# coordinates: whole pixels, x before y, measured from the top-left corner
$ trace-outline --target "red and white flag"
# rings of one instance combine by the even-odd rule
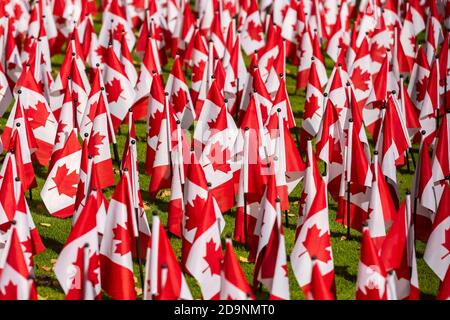
[[[315,257],[326,288],[331,291],[335,291],[334,278],[334,267],[328,218],[328,207],[326,183],[319,172],[316,160],[312,148],[312,143],[308,139],[307,150],[307,163],[306,167],[304,187],[300,201],[301,210],[296,232],[296,240],[290,258],[291,264],[298,283],[307,297],[311,294],[311,287],[313,263],[312,258]]]
[[[374,244],[368,227],[366,225],[363,230],[360,253],[360,258],[356,283],[356,300],[387,300],[387,274],[382,261]]]
[[[266,286],[269,291],[271,300],[289,300],[290,298],[286,251],[282,221],[280,199],[277,194],[276,180],[274,175],[270,175],[268,179],[267,186],[261,202],[258,219],[255,228],[255,234],[259,239],[257,250],[254,272],[254,288],[260,282]]]
[[[201,166],[198,162],[193,152],[191,162],[188,168],[187,177],[184,186],[184,197],[185,213],[183,219],[182,263],[185,269],[198,281],[201,291],[203,299],[208,300],[215,300],[220,298],[222,249],[220,235],[225,225],[225,221],[222,216],[220,209],[212,193],[208,190],[208,186],[205,175]]]
[[[60,253],[54,267],[56,276],[62,288],[66,295],[66,300],[92,300],[101,298],[100,268],[99,251],[99,240],[96,215],[98,210],[96,196],[93,192],[88,198],[84,207],[72,229],[61,252]]]
[[[448,244],[448,236],[450,228],[450,188],[447,182],[445,182],[444,189],[433,223],[430,236],[428,239],[427,245],[424,254],[424,260],[439,278],[442,282],[449,269],[450,263],[450,252]]]
[[[263,29],[261,17],[260,12],[258,8],[258,2],[255,0],[250,0],[250,4],[245,20],[244,24],[242,27],[241,39],[241,44],[244,51],[247,55],[251,55],[261,48],[265,45]]]
[[[220,300],[254,300],[253,294],[244,274],[234,251],[231,238],[227,237],[226,239],[225,250],[223,258],[221,273],[221,283]]]
[[[145,282],[143,292],[144,300],[192,300],[192,296],[186,281],[164,228],[158,216],[153,213],[152,228],[152,233],[147,252],[145,276]]]

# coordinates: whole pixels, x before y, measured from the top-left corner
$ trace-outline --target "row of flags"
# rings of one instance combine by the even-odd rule
[[[37,299],[33,257],[44,250],[25,198],[25,192],[37,187],[35,166],[49,167],[40,195],[49,215],[72,219],[72,229],[53,269],[67,299],[100,299],[103,292],[114,299],[136,299],[133,259],[137,260],[144,299],[193,299],[183,274],[189,274],[198,281],[203,299],[252,299],[260,283],[267,288],[271,299],[290,299],[287,260],[291,265],[296,280],[307,299],[336,299],[334,264],[329,223],[329,195],[337,204],[337,221],[362,233],[356,292],[356,299],[418,299],[420,295],[416,260],[415,239],[426,241],[424,259],[441,281],[438,298],[449,299],[450,282],[450,211],[449,114],[447,87],[449,64],[448,1],[361,0],[357,7],[356,1],[271,1],[199,0],[192,7],[185,0],[102,1],[102,25],[95,24],[99,9],[94,1],[35,1],[12,0],[0,2],[0,114],[8,116],[0,140],[5,155],[0,172],[0,299]],[[152,202],[162,190],[170,189],[167,227],[163,226],[157,214],[153,214],[151,229],[146,215],[138,175],[151,176],[147,191]],[[290,211],[290,193],[302,182],[294,246],[287,257],[282,214]],[[295,91],[306,90],[301,125],[296,122],[286,86],[287,61],[298,68]],[[253,280],[249,285],[233,249],[232,239],[250,249],[248,260],[254,264]],[[402,202],[397,171],[411,163],[416,167],[411,189]],[[225,218],[235,210],[234,232],[222,243]],[[120,157],[116,137],[122,124],[128,124],[127,139]],[[180,262],[171,246],[167,231],[182,241]],[[140,169],[137,139],[144,139],[146,148],[144,168]],[[65,56],[58,71],[51,59],[66,44]],[[137,137],[134,123],[145,119],[145,137]],[[120,179],[115,186],[113,160],[119,165]],[[110,200],[103,195],[104,188],[116,187]],[[171,61],[172,66],[165,82],[162,69]],[[325,53],[334,64],[328,77]],[[412,145],[419,144],[417,162]],[[417,39],[424,34],[426,40],[422,46]],[[136,69],[133,54],[138,57],[140,67]],[[251,59],[247,69],[243,52]],[[319,172],[319,162],[326,170]]]

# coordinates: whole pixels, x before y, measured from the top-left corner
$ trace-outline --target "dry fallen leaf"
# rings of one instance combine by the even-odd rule
[[[47,227],[51,227],[51,224],[49,223],[40,223],[41,226]]]
[[[42,265],[41,268],[46,271],[48,271],[48,272],[52,270],[52,268],[45,265]]]
[[[161,198],[169,197],[170,195],[170,190],[166,189],[167,190],[161,190],[159,193],[158,197]]]
[[[249,262],[247,257],[239,256],[239,261],[244,263],[248,263]]]
[[[52,259],[49,261],[53,264],[55,264],[57,261],[57,259]]]
[[[347,239],[347,237],[345,236],[341,236],[340,240],[342,241]]]
[[[288,217],[294,217],[297,215],[290,213],[288,213]]]
[[[151,209],[147,202],[144,202],[144,210],[149,211]]]
[[[46,297],[38,295],[38,300],[48,300],[48,297]]]
[[[135,287],[136,293],[137,295],[141,295],[142,293],[142,289],[138,287]]]
[[[134,278],[134,282],[137,283],[138,281],[137,277],[136,276],[132,277]]]

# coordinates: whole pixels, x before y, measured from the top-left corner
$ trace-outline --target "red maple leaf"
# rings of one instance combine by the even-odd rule
[[[261,24],[255,24],[255,22],[254,21],[250,21],[248,25],[247,32],[251,40],[252,39],[254,41],[261,41],[262,39],[262,28]]]
[[[94,286],[98,284],[99,282],[99,256],[95,251],[94,254],[89,258],[89,262],[87,275],[88,279],[92,284]]]
[[[415,49],[416,43],[416,38],[414,34],[412,34],[408,39],[410,42],[413,48]]]
[[[381,64],[383,63],[384,58],[386,54],[386,50],[385,47],[376,42],[371,47],[370,55],[373,62],[377,62]]]
[[[315,113],[319,110],[320,106],[318,101],[318,97],[313,94],[312,94],[307,101],[305,105],[304,115],[304,119],[312,118]]]
[[[103,139],[104,141],[105,136],[100,134],[99,132],[95,132],[94,135],[91,136],[89,140],[89,146],[88,144],[89,154],[92,155],[94,157],[100,154],[99,151],[99,147],[96,147],[103,144]]]
[[[97,109],[98,101],[97,101],[90,105],[90,107],[89,111],[87,115],[87,116],[91,123],[92,122],[93,122],[95,118]]]
[[[18,296],[17,295],[17,285],[16,285],[11,281],[9,281],[7,285],[2,288],[0,288],[0,300],[17,300]]]
[[[23,13],[23,11],[20,5],[19,4],[15,4],[13,8],[13,12],[15,17],[15,20],[20,20],[21,17]]]
[[[331,260],[331,256],[330,251],[326,249],[330,246],[330,241],[329,237],[327,233],[325,233],[320,237],[321,229],[318,229],[316,225],[314,225],[308,229],[307,233],[306,238],[303,242],[303,244],[309,253],[310,257],[316,256],[317,259],[326,263]]]
[[[96,54],[100,57],[100,61],[101,63],[105,63],[105,58],[104,58],[105,56],[106,48],[102,46],[98,46],[95,50]]]
[[[220,142],[215,142],[211,147],[210,152],[207,156],[211,163],[213,167],[214,172],[215,171],[219,170],[225,173],[228,173],[231,169],[230,165],[228,161],[230,160],[230,152],[228,148],[223,148],[223,151]]]
[[[447,253],[440,259],[443,259],[447,257],[450,253],[450,228],[445,230],[445,242],[442,243],[442,244],[447,251]]]
[[[428,84],[428,80],[429,78],[430,77],[426,76],[421,79],[422,80],[417,81],[416,88],[416,101],[421,102],[419,101],[423,101],[425,96]]]
[[[194,65],[192,75],[192,82],[197,82],[202,81],[203,77],[203,73],[205,68],[206,62],[207,61],[201,60],[200,59],[199,63]]]
[[[74,108],[76,108],[77,109],[80,104],[78,97],[79,97],[78,93],[76,91],[72,91],[72,99]],[[80,113],[80,110],[78,110],[76,111]]]
[[[210,241],[207,242],[206,247],[206,255],[203,257],[207,262],[212,275],[216,274],[220,276],[220,269],[221,264],[222,254],[221,245],[217,246],[217,245],[211,237]],[[203,272],[207,271],[205,269]]]
[[[269,71],[270,69],[273,65],[275,58],[276,57],[273,56],[269,57],[269,60],[268,58],[266,64],[265,69]]]
[[[121,41],[122,39],[123,32],[125,31],[125,28],[123,24],[122,23],[118,23],[114,29],[112,35],[114,40]]]
[[[122,256],[130,252],[131,252],[131,247],[129,239],[129,235],[128,230],[122,227],[121,225],[117,224],[113,231],[114,236],[113,240],[118,240],[119,242],[120,243],[116,243],[114,253],[116,253],[122,255]]]
[[[377,284],[375,284],[372,282],[370,282],[368,286],[365,286],[366,295],[365,293],[365,295],[367,300],[377,300],[381,299],[380,291]]]
[[[36,129],[40,127],[45,127],[47,121],[50,114],[50,113],[47,109],[45,103],[38,101],[36,105],[35,104],[35,109],[31,107],[26,110],[27,116],[30,121],[30,124],[33,129]]]
[[[196,195],[197,196],[193,199],[192,204],[192,206],[190,202],[186,203],[188,207],[186,211],[186,216],[187,220],[186,221],[185,228],[189,231],[199,226],[199,222],[203,219],[203,217],[200,213],[205,203],[205,200]],[[190,214],[193,213],[195,214]]]
[[[123,91],[120,80],[116,78],[114,78],[109,82],[105,83],[105,86],[107,94],[108,102],[117,102],[120,96]]]
[[[66,132],[64,132],[64,128],[68,125],[65,124],[61,121],[59,121],[58,126],[58,132],[56,136],[55,144],[57,144],[61,143],[61,139],[60,141],[61,136],[65,136]]]
[[[352,81],[354,85],[355,89],[360,89],[358,90],[365,91],[369,89],[368,81],[369,82],[370,80],[370,76],[369,72],[365,71],[364,71],[358,66],[353,70],[352,75]]]
[[[56,175],[52,178],[55,184],[55,186],[48,189],[51,190],[57,188],[59,195],[64,194],[70,197],[74,197],[76,195],[79,176],[75,170],[69,173],[69,169],[66,166],[66,164],[58,167]]]
[[[187,95],[185,91],[181,89],[180,88],[177,92],[173,93],[172,94],[172,103],[176,112],[182,112],[184,108],[187,104]]]

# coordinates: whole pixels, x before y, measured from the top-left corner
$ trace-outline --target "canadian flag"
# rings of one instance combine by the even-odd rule
[[[328,288],[326,283],[325,283],[323,275],[321,273],[319,265],[315,256],[313,256],[312,259],[311,281],[310,286],[310,290],[308,300],[336,300],[334,293]]]
[[[92,300],[101,298],[100,268],[99,249],[99,241],[96,216],[98,211],[96,195],[92,192],[88,198],[84,207],[72,229],[61,252],[54,266],[56,276],[68,300]]]
[[[8,152],[5,158],[2,168],[2,174],[7,162],[8,155],[14,154],[17,164],[18,176],[21,180],[25,191],[26,191],[37,186],[37,184],[31,157],[33,152],[37,149],[36,141],[33,133],[31,130],[28,118],[24,117],[24,110],[18,97],[10,115],[12,119],[10,128],[6,127],[1,137],[2,147]]]
[[[133,63],[133,58],[131,54],[130,49],[127,44],[126,37],[126,33],[119,34],[121,35],[113,34],[112,37],[113,42],[113,47],[118,58],[123,67],[129,81],[133,87],[135,86],[137,81],[138,75]]]
[[[133,107],[133,113],[134,119],[143,119],[146,117],[148,109],[149,97],[152,84],[153,77],[158,74],[161,74],[161,64],[157,47],[155,39],[152,37],[148,37],[146,44],[143,58],[141,64],[140,71],[137,82],[135,88],[135,101]]]
[[[207,180],[211,185],[210,190],[217,202],[222,212],[230,210],[234,205],[234,172],[238,170],[237,164],[233,161],[233,148],[238,134],[238,130],[232,117],[227,110],[226,106],[222,105],[220,110],[215,119],[211,119],[208,125],[211,132],[201,155],[199,161],[203,168]],[[203,109],[205,112],[206,103]]]
[[[373,33],[369,39],[370,41],[370,56],[372,61],[371,68],[372,74],[375,79],[379,71],[386,55],[388,50],[390,50],[391,43],[391,39],[390,34],[388,30],[385,25],[383,15],[380,18],[379,26],[375,29]]]
[[[414,137],[419,131],[421,127],[417,111],[407,91],[404,80],[402,75],[400,78],[400,91],[399,95],[401,111],[401,115],[406,125],[410,141],[412,141]]]
[[[345,61],[338,61],[335,65],[330,76],[330,80],[329,80],[325,89],[325,92],[328,92],[328,98],[334,106],[338,114],[339,122],[340,126],[344,131],[348,131],[348,121],[351,116],[349,111],[350,111],[349,99],[347,99],[347,93],[348,89],[351,85],[348,79],[349,77],[345,69]],[[344,50],[340,48],[341,52]]]
[[[262,108],[255,102],[257,95],[250,96],[250,101],[246,111],[243,116],[235,146],[236,162],[240,165],[240,170],[236,171],[237,193],[237,204],[234,235],[234,239],[243,243],[248,243],[250,246],[250,260],[253,260],[258,246],[258,236],[254,234],[255,227],[261,200],[263,195],[269,171],[267,164],[268,147],[267,142],[267,133],[262,123]]]
[[[77,188],[77,194],[75,199],[74,212],[72,220],[72,225],[75,225],[78,218],[86,204],[88,199],[91,195],[95,196],[97,212],[96,214],[97,220],[97,232],[102,235],[104,231],[107,209],[108,211],[108,201],[105,197],[100,187],[100,180],[95,170],[93,170],[93,157],[88,155],[89,151],[88,141],[86,139],[83,144],[80,165],[80,169],[79,180]]]
[[[435,185],[434,177],[434,170],[433,172],[430,156],[430,141],[426,139],[424,134],[422,134],[422,138],[419,150],[419,156],[413,183],[414,197],[416,203],[415,210],[416,238],[426,242],[430,234],[433,220],[439,204],[437,191],[438,189],[438,184]]]
[[[356,300],[387,300],[387,274],[385,268],[373,242],[370,233],[369,229],[366,225],[363,229],[361,244],[361,252],[356,283]]]
[[[149,241],[149,245],[147,251],[145,278],[145,282],[143,294],[145,300],[192,300],[192,296],[186,281],[173,250],[168,237],[161,222],[159,217],[154,212],[152,223],[151,241]]]
[[[194,106],[196,111],[200,109],[199,107],[203,102],[205,94],[207,87],[206,85],[208,81],[208,50],[205,39],[202,35],[198,29],[194,36],[192,42],[193,43],[192,56],[192,62],[191,85],[191,95]]]
[[[295,243],[290,257],[291,264],[298,283],[306,296],[310,296],[311,274],[313,266],[312,258],[315,257],[327,289],[334,292],[334,267],[332,253],[330,231],[328,220],[328,208],[326,183],[320,175],[312,148],[311,140],[308,140],[307,147],[307,162],[304,187],[300,201],[301,205],[300,219],[297,226]]]
[[[114,185],[114,173],[112,165],[110,146],[110,142],[115,142],[115,137],[110,113],[106,95],[100,73],[100,69],[96,68],[94,76],[94,80],[89,97],[88,106],[87,104],[80,129],[81,137],[88,142],[89,155],[93,156],[94,164],[94,169],[101,178],[100,183],[100,188],[105,188]]]
[[[102,27],[99,34],[98,39],[98,45],[106,48],[110,40],[110,32],[124,32],[126,36],[127,45],[129,49],[133,48],[136,41],[133,31],[131,27],[131,24],[127,22],[126,17],[125,8],[119,4],[119,0],[110,0],[106,5],[102,17]],[[101,61],[95,61],[96,63]]]
[[[319,158],[325,162],[327,167],[326,174],[327,188],[334,199],[338,198],[341,176],[343,169],[343,154],[345,139],[343,135],[344,132],[340,124],[339,117],[337,109],[332,102],[330,98],[328,98],[326,104],[323,119],[317,137],[316,152]]]
[[[403,26],[401,28],[399,40],[404,53],[409,65],[413,66],[415,58],[416,52],[416,35],[412,15],[412,7],[408,5],[405,18],[403,22]]]
[[[350,87],[348,89],[348,97],[351,108],[351,121],[348,122],[348,131],[344,153],[344,166],[345,170],[341,180],[336,221],[348,225],[358,230],[362,230],[363,217],[367,215],[370,196],[369,191],[372,181],[372,172],[370,166],[370,149],[362,119],[362,113],[360,108],[358,108],[356,99],[354,94]],[[353,163],[358,163],[358,165],[353,165]]]
[[[431,1],[429,6],[430,11],[428,17],[426,33],[426,52],[427,60],[430,65],[434,59],[435,54],[437,53],[438,47],[442,42],[444,40],[443,36],[443,32],[441,24],[441,21],[436,2]]]
[[[289,210],[289,201],[288,197],[303,177],[305,166],[303,160],[300,155],[296,145],[288,129],[288,122],[284,119],[282,109],[278,107],[277,112],[271,115],[266,126],[270,138],[269,143],[267,156],[277,159],[274,162],[272,174],[274,174],[276,178],[277,191],[281,202],[281,210]]]
[[[108,46],[106,53],[103,75],[104,83],[108,101],[109,108],[111,115],[111,120],[115,131],[117,131],[121,123],[124,119],[129,109],[133,106],[135,97],[134,86],[128,77],[128,75],[124,67],[121,63],[114,51],[113,46]]]
[[[366,222],[368,226],[373,243],[377,250],[379,252],[386,236],[386,229],[392,222],[396,209],[386,181],[379,165],[378,153],[375,149],[372,166],[373,179],[370,191],[369,209]]]
[[[308,79],[311,71],[310,72],[312,62],[311,62],[313,55],[313,49],[312,38],[309,29],[306,27],[301,37],[300,47],[299,45],[298,49],[299,53],[298,52],[299,58],[299,64],[297,72],[296,87],[297,90],[307,87],[308,83]]]
[[[264,37],[262,22],[259,9],[258,11],[258,2],[255,0],[251,0],[249,8],[247,11],[247,15],[245,19],[244,25],[242,26],[241,41],[242,47],[245,53],[248,55],[254,54],[254,52],[262,48],[265,44]]]
[[[439,127],[436,137],[435,151],[433,155],[432,166],[432,172],[434,181],[443,181],[446,177],[450,176],[450,159],[449,155],[450,137],[450,113],[446,112]]]
[[[189,129],[193,122],[196,117],[192,101],[183,71],[182,70],[181,58],[177,55],[174,60],[170,74],[166,83],[165,91],[169,93],[169,101],[173,106],[175,110],[176,114],[178,118],[181,122],[181,127],[184,129]]]
[[[225,252],[223,258],[221,273],[221,281],[220,300],[254,300],[254,297],[249,285],[244,274],[237,258],[234,251],[231,238],[227,237],[225,246]]]
[[[224,100],[223,96],[219,88],[218,79],[214,79],[208,92],[207,97],[199,114],[198,117],[193,136],[194,142],[193,142],[197,152],[202,151],[204,147],[212,135],[212,127],[216,120],[221,110],[223,109],[227,110]],[[228,121],[234,121],[231,116],[228,112],[226,112],[227,118],[231,118]],[[228,122],[227,122],[226,126],[228,127]]]
[[[275,175],[270,175],[268,179],[267,186],[262,200],[258,217],[255,228],[255,234],[259,239],[257,250],[254,272],[254,288],[259,281],[268,288],[271,300],[288,300],[290,299],[286,252],[282,222],[280,200],[277,194]]]
[[[21,36],[25,36],[29,26],[30,14],[30,7],[29,3],[23,0],[13,0],[8,2],[4,6],[5,10],[8,14],[12,23],[11,25],[14,27],[14,37]]]
[[[79,177],[81,156],[81,148],[75,130],[71,130],[71,132],[60,132],[58,137],[66,135],[67,137],[62,148],[54,152],[46,181],[41,191],[41,197],[49,213],[53,215],[61,218],[73,215]]]
[[[59,118],[59,112],[55,112],[61,109],[67,94],[65,88],[70,87],[70,92],[76,113],[75,115],[76,123],[76,128],[78,128],[81,124],[85,109],[88,102],[88,92],[91,90],[89,81],[85,72],[84,63],[82,59],[81,47],[79,43],[77,44],[75,40],[75,34],[73,34],[72,39],[68,43],[66,54],[61,66],[59,74],[51,86],[51,95],[50,99],[52,111],[57,119]]]
[[[364,105],[366,100],[369,96],[372,89],[372,79],[371,60],[369,51],[369,47],[368,43],[367,38],[364,38],[361,43],[357,52],[356,56],[354,60],[351,64],[347,62],[349,69],[350,80],[353,86],[355,97],[360,105]]]
[[[414,227],[411,211],[411,198],[409,192],[403,202],[383,243],[381,251],[381,257],[387,270],[393,270],[395,274],[394,280],[397,298],[400,299],[416,300],[420,298],[420,293],[419,289],[415,248]]]
[[[131,179],[128,171],[123,173],[122,177],[115,190],[108,208],[108,212],[106,217],[105,228],[100,247],[100,260],[102,289],[114,299],[123,300],[134,300],[136,296],[133,273],[132,248],[132,243],[138,234],[137,230],[136,218],[132,201]]]
[[[42,92],[29,68],[23,71],[21,76],[16,84],[16,102],[11,111],[2,135],[2,140],[3,148],[8,149],[10,137],[14,131],[19,130],[15,119],[18,106],[20,106],[23,119],[26,118],[27,125],[25,126],[27,131],[28,139],[31,139],[30,135],[34,135],[35,145],[34,147],[28,144],[32,153],[35,147],[34,153],[39,163],[44,166],[47,165],[50,159],[56,134],[57,122]],[[27,141],[21,139],[23,144]]]
[[[193,152],[191,162],[188,168],[187,177],[184,186],[184,199],[185,211],[183,219],[182,254],[182,263],[186,270],[198,281],[201,291],[203,299],[207,300],[214,299],[219,299],[220,295],[221,271],[222,249],[220,235],[225,225],[225,221],[222,216],[220,209],[212,193],[208,190],[208,186],[204,172]]]
[[[96,50],[98,46],[98,39],[94,29],[93,15],[88,13],[80,14],[81,20],[75,29],[78,34],[79,39],[85,61],[92,67],[99,63],[100,61],[97,56]],[[87,8],[87,6],[82,6],[83,9]]]
[[[447,271],[445,278],[441,284],[438,296],[435,298],[438,300],[450,300],[450,271]]]
[[[398,101],[392,92],[389,97],[387,102],[386,109],[382,113],[382,124],[377,141],[376,148],[380,154],[380,160],[382,172],[389,180],[388,182],[397,190],[396,166],[404,163],[404,159],[405,151],[411,147],[409,138],[406,126],[401,116],[401,111],[399,110]]]
[[[185,170],[184,161],[188,156],[189,152],[189,144],[184,132],[181,127],[181,123],[177,118],[174,110],[168,101],[168,97],[166,94],[163,98],[166,102],[162,104],[155,100],[154,106],[158,108],[155,112],[155,120],[150,119],[151,122],[148,139],[153,132],[158,132],[157,139],[148,140],[149,144],[147,150],[148,161],[145,165],[152,165],[146,169],[149,170],[151,177],[149,188],[150,197],[156,197],[157,192],[163,189],[171,187],[171,182],[174,170]],[[159,82],[154,79],[154,86]],[[153,143],[156,143],[155,150],[153,150]],[[152,95],[154,94],[152,85]]]
[[[5,33],[6,37],[4,43],[4,52],[2,58],[4,61],[4,71],[7,77],[10,84],[10,88],[12,89],[13,83],[17,81],[22,71],[22,63],[18,46],[17,41],[14,35],[18,29],[14,25],[18,20],[11,15],[8,20],[7,29]],[[23,12],[22,16],[26,16],[27,12]],[[7,4],[12,3],[14,1],[12,1]]]
[[[281,41],[280,32],[280,28],[273,24],[269,24],[267,32],[267,37],[265,46],[258,52],[258,59],[259,57],[258,65],[260,72],[262,78],[265,83],[275,60],[277,56],[281,54],[279,44],[283,45],[283,41]]]
[[[233,46],[231,47],[233,41],[230,30],[229,35],[226,43],[230,42],[230,47],[231,51],[228,55],[228,51],[225,52],[224,60],[225,71],[226,75],[225,77],[224,96],[228,101],[228,108],[229,112],[233,114],[239,106],[240,99],[242,95],[244,89],[247,84],[246,81],[248,77],[247,75],[248,73],[244,61],[242,54],[240,42],[240,38],[236,37],[235,41]],[[225,62],[228,58],[228,63]]]
[[[423,101],[420,112],[419,120],[422,128],[426,133],[426,137],[431,140],[435,138],[436,130],[436,123],[437,111],[439,107],[440,103],[439,102],[440,98],[439,91],[439,64],[438,59],[434,59],[434,63],[432,65],[428,81],[427,82],[426,91],[424,91],[424,96]]]
[[[450,223],[450,188],[447,182],[444,182],[444,189],[433,223],[430,236],[428,239],[427,245],[424,254],[424,260],[440,279],[442,281],[444,280],[445,276],[449,269],[450,263],[449,237]]]
[[[427,61],[425,53],[422,47],[420,46],[417,51],[411,74],[410,80],[408,86],[408,92],[414,105],[416,109],[416,112],[419,116],[425,96],[428,84],[428,80],[430,75],[430,67]]]
[[[33,267],[33,257],[37,254],[41,253],[45,248],[38,232],[36,228],[27,203],[25,198],[23,185],[19,176],[18,177],[20,163],[16,161],[18,158],[12,153],[8,153],[5,158],[1,174],[2,178],[1,182],[0,213],[0,238],[3,233],[15,227],[19,240],[24,248],[23,252],[27,266]],[[15,221],[15,224],[12,228],[13,221]]]
[[[11,91],[6,74],[5,73],[2,66],[0,66],[0,116],[2,116],[6,112],[9,107],[12,100],[12,95]]]
[[[303,115],[302,130],[303,131],[309,135],[307,136],[314,137],[318,133],[322,120],[324,109],[324,96],[322,88],[317,71],[315,60],[314,60],[311,67],[310,72],[309,81],[307,85],[306,94],[305,110]]]
[[[37,300],[37,294],[32,276],[30,267],[27,265],[22,246],[15,227],[14,226],[10,228],[5,248],[2,251],[0,257],[0,300]]]

